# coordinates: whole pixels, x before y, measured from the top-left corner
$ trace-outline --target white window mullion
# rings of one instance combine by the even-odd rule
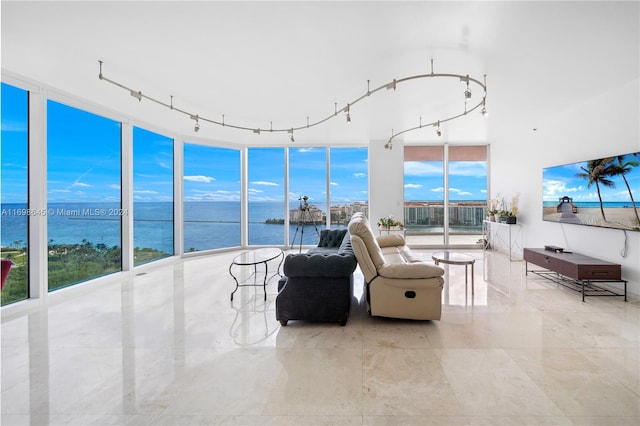
[[[34,211],[47,212],[47,214],[29,215],[29,295],[31,299],[38,299],[41,304],[45,304],[48,291],[48,247],[47,216],[48,212],[47,199],[47,98],[45,89],[38,92],[40,93],[29,92],[29,154],[28,158],[29,200],[28,208]]]
[[[123,122],[121,124],[121,208],[124,213],[120,216],[121,221],[122,237],[122,271],[128,271],[134,267],[133,238],[133,148],[133,135],[132,124]]]

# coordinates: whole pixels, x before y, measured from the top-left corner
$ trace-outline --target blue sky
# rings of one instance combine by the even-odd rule
[[[405,194],[405,201],[444,201],[444,174],[442,161],[406,161],[404,166],[405,172],[404,188]],[[486,163],[482,161],[449,161],[449,197],[450,201],[473,200],[485,200],[487,179],[486,174]]]
[[[48,105],[48,202],[120,202],[120,123],[49,100]],[[184,147],[184,201],[236,201],[240,199],[240,151],[233,149],[206,146],[185,142]],[[26,130],[27,92],[2,84],[2,202],[26,202]],[[167,137],[134,126],[134,201],[171,201],[173,197],[173,140]],[[326,152],[325,148],[289,147],[289,195],[290,203],[296,204],[300,196],[307,195],[310,203],[324,209],[326,196]],[[331,148],[331,201],[333,205],[368,200],[368,161],[366,148]],[[284,198],[284,148],[250,148],[248,156],[249,174],[248,180],[249,200],[282,202]],[[443,200],[443,166],[441,162],[405,162],[405,200]],[[450,200],[486,200],[486,163],[481,161],[451,161],[449,167]]]
[[[588,202],[597,202],[599,201],[595,184],[588,188],[587,187],[588,180],[574,176],[578,173],[585,173],[581,168],[588,168],[586,161],[546,168],[543,171],[543,200],[557,202],[560,197],[568,196],[575,201]],[[621,177],[612,178],[615,184],[615,188],[608,188],[600,185],[601,194],[603,201],[615,202],[630,201],[629,193]],[[632,190],[636,203],[640,201],[640,167],[635,167],[626,177]],[[640,152],[635,158],[631,154],[625,155],[623,162],[632,160],[640,161]]]
[[[0,158],[2,163],[1,172],[1,195],[3,203],[26,203],[27,199],[27,140],[28,136],[27,121],[28,92],[3,83],[1,87],[1,154]]]

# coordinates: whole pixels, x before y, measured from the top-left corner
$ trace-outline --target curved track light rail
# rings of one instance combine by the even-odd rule
[[[194,131],[198,131],[200,127],[200,121],[240,130],[250,131],[256,134],[263,132],[275,133],[277,132],[290,134],[290,141],[294,142],[293,132],[317,126],[326,122],[344,111],[348,123],[352,120],[350,114],[352,106],[383,89],[396,90],[398,84],[418,79],[431,78],[455,78],[467,84],[464,93],[464,111],[453,116],[443,118],[424,125],[420,117],[420,125],[396,132],[392,130],[392,134],[384,148],[392,149],[393,139],[405,133],[426,127],[437,127],[438,136],[440,133],[440,124],[460,118],[477,109],[482,107],[482,113],[486,115],[486,99],[487,95],[486,74],[483,82],[466,75],[447,73],[433,73],[433,58],[431,64],[431,73],[411,76],[399,79],[395,79],[370,91],[370,81],[367,79],[367,92],[338,110],[336,102],[334,112],[321,120],[310,122],[308,116],[306,125],[274,129],[271,122],[269,130],[258,127],[249,127],[227,123],[223,114],[221,121],[208,118],[195,114],[174,106],[172,96],[169,104],[135,90],[104,76],[102,69],[103,61],[99,61],[99,73],[98,78],[123,89],[129,92],[131,96],[141,101],[145,99],[185,115],[195,121]],[[483,91],[483,95],[478,103],[468,108],[467,104],[471,96],[470,83],[478,85]]]

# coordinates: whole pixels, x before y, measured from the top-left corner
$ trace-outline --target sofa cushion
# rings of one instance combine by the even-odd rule
[[[437,266],[425,263],[417,262],[411,263],[387,263],[378,268],[379,275],[388,278],[394,278],[407,279],[429,278],[442,276],[444,274],[444,270]]]
[[[348,254],[356,256],[355,255],[353,249],[349,232],[347,231],[338,250],[338,254]]]
[[[357,213],[353,215],[353,216],[348,226],[349,234],[360,237],[364,244],[367,252],[376,268],[379,268],[385,261],[377,241],[373,234],[368,221],[364,215],[365,214]]]
[[[323,229],[320,234],[320,239],[317,247],[327,247],[331,248],[333,247],[338,248],[341,244],[347,231],[346,229]]]

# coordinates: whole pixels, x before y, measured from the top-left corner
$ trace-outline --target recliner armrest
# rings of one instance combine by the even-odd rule
[[[284,274],[288,277],[343,277],[348,276],[353,273],[356,268],[357,264],[355,256],[351,254],[343,254],[333,253],[329,254],[323,253],[313,253],[311,254],[305,253],[303,254],[289,254],[285,259],[283,268]]]
[[[383,277],[390,278],[409,279],[438,277],[444,275],[444,269],[438,266],[422,262],[414,262],[410,263],[404,263],[392,264],[386,263],[378,268],[378,274]]]
[[[397,246],[401,246],[405,245],[405,240],[403,236],[399,234],[389,234],[385,235],[381,235],[376,237],[376,239],[380,248],[387,247]]]

